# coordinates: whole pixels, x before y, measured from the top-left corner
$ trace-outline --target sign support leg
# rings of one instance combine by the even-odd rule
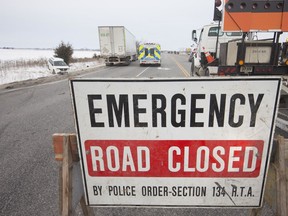
[[[62,172],[62,216],[66,216],[71,215],[72,211],[71,206],[72,208],[72,192],[71,194],[72,188],[71,179],[71,175],[72,169],[71,171],[72,163],[72,159],[69,142],[69,137],[68,135],[64,135],[63,138],[63,153]]]
[[[79,172],[74,172],[73,168],[75,164],[79,163],[79,158],[77,146],[77,140],[75,134],[53,134],[53,144],[55,156],[56,160],[61,162],[59,169],[59,212],[61,216],[72,216],[75,209],[75,201],[80,203],[84,216],[95,216],[92,208],[86,205],[86,204],[83,192],[80,193],[81,197],[77,198],[79,193],[75,187],[78,187],[73,184],[73,178],[81,179]]]
[[[277,137],[278,143],[278,149],[276,153],[276,165],[278,168],[276,177],[277,191],[279,193],[277,196],[277,209],[276,214],[279,215],[284,216],[288,214],[287,209],[287,204],[286,206],[287,200],[287,194],[286,184],[287,180],[286,177],[285,158],[285,141],[284,137],[280,136]]]

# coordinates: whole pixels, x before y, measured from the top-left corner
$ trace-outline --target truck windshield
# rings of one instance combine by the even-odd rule
[[[223,36],[224,33],[223,33],[219,27],[212,27],[209,29],[208,36],[217,36],[219,32],[219,36]]]

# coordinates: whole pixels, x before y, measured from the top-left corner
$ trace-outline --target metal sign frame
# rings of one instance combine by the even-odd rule
[[[70,81],[78,138],[78,147],[80,152],[83,181],[87,204],[91,206],[127,206],[172,207],[258,207],[262,205],[263,193],[272,146],[272,142],[281,86],[281,77],[238,77],[236,78],[188,79],[75,79]]]

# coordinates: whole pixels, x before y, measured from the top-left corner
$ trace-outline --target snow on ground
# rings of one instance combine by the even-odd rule
[[[46,61],[48,58],[53,56],[54,52],[53,50],[43,50],[21,49],[0,49],[0,85],[1,85],[18,81],[22,81],[32,79],[36,79],[41,77],[54,76],[45,64],[45,66],[34,66],[12,67],[8,69],[3,67],[1,63],[9,61],[25,61],[43,59]],[[98,65],[102,64],[97,61],[92,62],[78,63],[74,63],[70,64],[70,68],[68,72],[70,72],[100,66]],[[96,51],[80,51],[74,50],[73,58],[91,58],[95,54],[99,55],[100,53]]]
[[[9,60],[19,60],[26,59],[24,60],[39,59],[43,58],[47,59],[53,56],[54,54],[54,50],[50,49],[40,50],[42,49],[0,49],[0,61]],[[97,51],[89,50],[74,50],[72,58],[86,58],[84,57],[92,58],[95,53],[98,55],[101,54]]]

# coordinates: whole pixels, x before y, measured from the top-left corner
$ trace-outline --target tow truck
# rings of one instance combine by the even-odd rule
[[[195,73],[200,76],[209,76],[213,68],[218,76],[244,76],[271,75],[282,76],[283,82],[280,103],[280,107],[288,108],[288,40],[280,44],[280,37],[284,32],[288,32],[288,0],[272,0],[268,1],[262,0],[224,0],[221,2],[215,0],[215,9],[219,18],[219,11],[222,10],[222,17],[218,20],[218,30],[215,32],[217,37],[214,37],[214,47],[203,51],[201,42],[201,38],[209,35],[203,30],[197,48],[199,51],[195,55],[191,65],[191,74]],[[258,39],[256,35],[260,35],[264,32],[272,33],[273,37],[262,39]],[[231,35],[237,35],[238,38],[230,39],[226,37],[226,41],[221,41],[221,35],[229,33]],[[213,56],[213,61],[207,61],[207,54]],[[192,39],[197,42],[196,38],[194,29],[192,35]],[[221,5],[222,9],[216,10]]]
[[[276,0],[272,1],[232,0],[225,0],[225,4],[223,7],[223,20],[222,27],[223,31],[238,32],[243,32],[242,39],[233,41],[229,41],[220,45],[220,49],[218,73],[220,75],[288,75],[288,41],[280,43],[280,37],[283,32],[288,30],[288,0],[284,0],[280,1]],[[273,34],[272,38],[258,39],[256,36],[257,32],[269,32]],[[253,34],[255,35],[249,38],[249,35]]]
[[[253,0],[224,0],[223,11],[223,17],[222,28],[224,32],[242,32],[243,34],[241,40],[229,41],[220,45],[220,50],[218,62],[218,76],[244,76],[271,75],[282,76],[283,82],[280,101],[280,108],[288,108],[288,37],[285,42],[280,43],[280,37],[284,32],[288,32],[288,0],[273,0],[269,1]],[[268,32],[273,34],[273,37],[264,39],[255,40],[254,36],[257,35],[257,32]]]

